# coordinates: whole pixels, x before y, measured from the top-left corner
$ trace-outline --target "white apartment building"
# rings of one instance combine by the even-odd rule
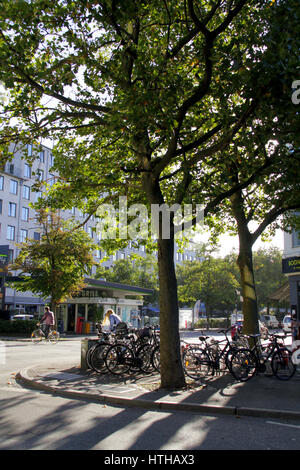
[[[35,211],[30,207],[30,203],[35,203],[42,193],[32,191],[37,180],[44,181],[50,185],[54,184],[57,173],[52,169],[54,161],[51,149],[43,145],[35,149],[30,144],[22,148],[16,144],[11,144],[10,150],[14,157],[1,168],[0,175],[0,247],[8,252],[9,260],[15,259],[18,249],[16,244],[24,241],[28,238],[39,239],[41,235],[41,228],[35,223]],[[22,293],[6,287],[5,302],[10,310],[25,310],[29,312],[37,312],[44,304],[43,298],[38,298],[31,293]],[[103,262],[103,266],[108,269],[117,259],[124,259],[133,253],[145,254],[145,247],[135,248],[129,239],[128,246]],[[175,264],[187,260],[193,261],[197,258],[194,250],[186,250],[183,254],[176,250],[174,257]],[[80,221],[84,221],[84,214],[75,207],[70,210],[61,211],[62,217],[67,218],[73,217]],[[89,235],[96,240],[97,236],[95,230],[96,220],[93,216],[83,227]],[[30,158],[34,151],[37,156],[31,166],[24,157],[24,151]],[[106,255],[100,249],[95,252],[95,259],[100,262]],[[89,277],[93,277],[96,271],[95,265]]]

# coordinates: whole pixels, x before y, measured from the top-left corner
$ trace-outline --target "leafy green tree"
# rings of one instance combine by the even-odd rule
[[[294,0],[272,2],[265,0],[254,2],[250,0],[198,1],[191,0],[143,1],[43,0],[3,0],[1,6],[0,29],[0,77],[9,93],[9,98],[2,109],[2,144],[17,140],[25,143],[45,138],[56,138],[55,165],[62,178],[49,201],[54,206],[84,206],[87,212],[92,213],[101,202],[114,202],[120,194],[128,197],[129,203],[146,203],[149,211],[151,205],[194,203],[202,198],[202,192],[206,187],[206,167],[213,168],[216,160],[226,164],[225,151],[243,130],[243,126],[256,118],[255,113],[260,109],[260,119],[269,113],[267,93],[274,93],[279,72],[287,72],[286,83],[290,78],[291,62],[298,66],[298,49],[294,43],[299,35],[294,35],[289,45],[289,68],[285,70],[278,53],[286,43],[287,33],[270,38],[268,34],[279,9],[284,8],[291,16],[297,16],[298,3]],[[182,387],[185,383],[180,354],[177,285],[173,258],[176,227],[171,213],[169,239],[162,236],[162,219],[157,234],[158,266],[160,289],[161,350],[161,370],[162,386],[166,388]],[[242,187],[246,187],[252,176],[248,176],[236,185],[215,193],[206,204],[205,215],[213,212],[218,204]],[[199,183],[197,189],[199,198],[193,197],[190,187],[195,180]]]
[[[64,220],[57,214],[53,212],[40,210],[37,214],[36,221],[43,228],[40,240],[29,239],[18,245],[21,251],[9,269],[18,270],[21,280],[14,283],[14,288],[22,292],[30,291],[46,299],[50,297],[52,307],[55,314],[57,305],[73,295],[84,287],[84,279],[94,264],[93,251],[96,247],[89,236],[82,230],[74,229],[74,224]]]
[[[192,307],[198,299],[205,303],[207,316],[210,317],[214,311],[219,310],[223,311],[228,310],[234,310],[236,299],[236,290],[239,284],[232,273],[228,264],[224,259],[208,256],[203,261],[185,262],[181,265],[177,265],[178,294],[180,303]]]
[[[134,255],[131,257],[121,260],[117,260],[109,270],[100,265],[97,267],[96,278],[106,278],[108,281],[124,283],[155,290],[153,294],[145,297],[144,301],[145,305],[150,303],[153,304],[158,302],[158,285],[157,262],[153,255],[149,255],[143,256]]]
[[[260,309],[264,307],[276,307],[279,306],[270,300],[270,295],[274,293],[278,289],[287,282],[286,276],[282,272],[282,253],[277,247],[271,247],[268,249],[259,249],[253,253],[253,262],[256,290],[258,302],[258,306]]]

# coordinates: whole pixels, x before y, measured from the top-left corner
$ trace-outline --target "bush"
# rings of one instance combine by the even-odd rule
[[[195,323],[194,328],[203,329],[209,328],[213,328],[224,329],[228,327],[228,322],[227,318],[209,318],[208,320],[204,319],[200,319],[199,321]]]
[[[11,321],[5,320],[0,320],[0,334],[9,335],[23,335],[30,336],[32,332],[36,327],[38,321],[32,320],[15,320]]]

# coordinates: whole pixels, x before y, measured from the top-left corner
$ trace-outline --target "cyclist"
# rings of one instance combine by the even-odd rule
[[[45,337],[47,340],[50,331],[54,326],[55,325],[54,314],[47,305],[45,308],[45,310],[44,315],[41,320],[42,323],[43,321]]]

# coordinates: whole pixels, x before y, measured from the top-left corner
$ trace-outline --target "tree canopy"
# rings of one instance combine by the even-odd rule
[[[64,220],[56,213],[40,210],[35,220],[42,229],[40,240],[29,239],[19,245],[20,251],[10,268],[18,271],[21,279],[13,284],[16,289],[23,292],[30,291],[46,299],[49,297],[55,311],[56,306],[79,291],[84,287],[84,279],[89,273],[91,268],[95,263],[93,257],[93,251],[96,247],[90,237],[82,230],[74,229],[74,224]]]

